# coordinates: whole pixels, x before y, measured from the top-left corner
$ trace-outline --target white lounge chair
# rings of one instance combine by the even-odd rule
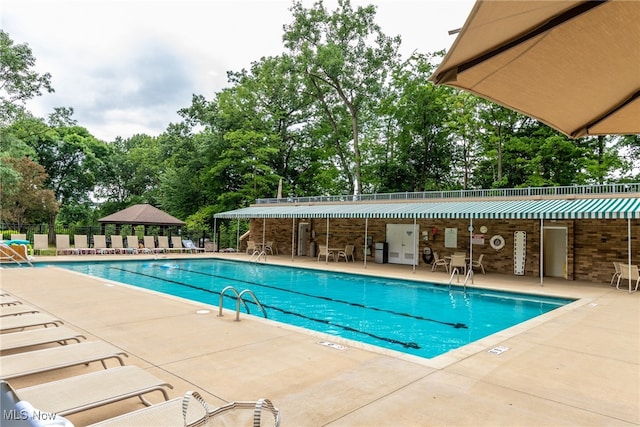
[[[155,242],[155,238],[152,236],[143,236],[143,240],[144,248],[141,248],[143,252],[148,253],[156,253],[156,254],[162,251],[164,251],[156,247]]]
[[[16,316],[26,314],[30,314],[37,313],[41,311],[27,304],[17,304],[13,305],[4,306],[4,305],[0,306],[0,317],[11,316]]]
[[[137,236],[133,235],[128,235],[126,241],[127,239],[127,253],[129,253],[136,254],[140,252],[139,249],[139,241]]]
[[[48,236],[45,234],[34,234],[34,246],[33,244],[34,253],[41,254],[43,250],[44,251],[49,249]]]
[[[158,236],[158,245],[156,249],[157,253],[158,252],[166,253],[170,251],[169,240],[168,236]]]
[[[0,323],[0,332],[5,333],[10,331],[14,331],[37,327],[47,327],[52,326],[54,327],[63,324],[63,321],[45,313],[36,313],[34,314],[26,314],[18,316],[11,316],[3,317]]]
[[[122,427],[137,426],[172,427],[177,426],[194,427],[204,425],[252,425],[256,427],[269,425],[280,426],[280,411],[267,399],[260,399],[256,401],[235,401],[212,409],[197,392],[187,392],[184,397],[177,398],[158,404],[93,424],[89,427]],[[217,424],[214,419],[218,416],[224,416],[223,422]],[[263,412],[267,413],[268,417],[263,417]]]
[[[0,349],[1,351],[10,350],[21,350],[33,346],[56,343],[66,344],[72,341],[80,342],[85,336],[72,329],[65,326],[58,327],[33,329],[21,332],[2,334]]]
[[[182,241],[180,236],[171,236],[171,244],[172,246],[170,250],[172,252],[177,252],[182,253],[186,251],[187,249],[182,246]]]
[[[86,341],[80,343],[8,355],[0,357],[0,378],[7,380],[28,375],[74,366],[88,364],[92,362],[101,362],[104,368],[107,369],[106,360],[117,359],[120,365],[124,366],[123,357],[128,356],[125,352],[118,348],[102,341]]]
[[[116,253],[120,254],[127,253],[128,249],[124,247],[123,238],[121,235],[112,235],[111,238],[111,247],[115,252]]]
[[[94,244],[94,249],[96,253],[101,254],[108,254],[110,253],[115,255],[116,251],[113,247],[111,248],[107,247],[106,236],[104,235],[95,235],[93,236]]]
[[[96,254],[96,250],[94,248],[90,248],[88,243],[88,239],[86,235],[74,235],[74,253],[79,255],[86,254]]]
[[[65,234],[60,235],[56,235],[56,255],[66,255],[75,253],[74,249],[70,247],[69,235]]]
[[[146,406],[152,405],[142,396],[150,393],[161,392],[165,401],[169,399],[166,388],[173,388],[172,385],[136,366],[122,366],[66,378],[56,381],[44,383],[15,390],[16,395],[22,400],[27,401],[32,405],[42,411],[63,416],[87,410],[134,397],[139,397]]]
[[[182,240],[183,247],[190,251],[191,252],[195,251],[196,252],[204,252],[205,250],[204,248],[200,248],[196,246],[192,240],[188,239],[186,240]]]

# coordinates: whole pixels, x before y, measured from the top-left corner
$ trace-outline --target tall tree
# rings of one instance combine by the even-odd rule
[[[51,85],[51,75],[47,73],[40,74],[33,70],[36,61],[31,49],[27,44],[14,44],[8,33],[0,29],[0,126],[6,126],[26,112],[24,106],[26,101],[42,94],[43,90],[49,92],[55,91]]]
[[[349,0],[338,0],[338,9],[329,13],[321,1],[317,1],[310,9],[305,8],[302,1],[296,0],[291,8],[293,23],[285,26],[284,43],[296,60],[300,71],[305,76],[307,91],[315,96],[319,105],[318,109],[332,124],[333,139],[341,141],[337,151],[338,156],[343,156],[343,172],[349,179],[352,189],[359,194],[362,190],[361,156],[359,135],[366,112],[379,102],[385,84],[392,68],[398,60],[399,36],[389,38],[374,21],[376,10],[372,5],[353,9]],[[343,105],[350,122],[350,131],[348,140],[343,136],[336,105]]]

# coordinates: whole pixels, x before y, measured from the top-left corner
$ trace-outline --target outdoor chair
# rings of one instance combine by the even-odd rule
[[[264,247],[264,251],[267,252],[269,252],[272,256],[274,253],[278,254],[278,251],[276,246],[275,245],[274,241],[268,241]]]
[[[87,410],[131,398],[138,397],[147,407],[153,404],[143,397],[149,393],[160,392],[166,402],[169,398],[165,388],[173,388],[173,386],[138,366],[121,366],[108,369],[70,377],[50,382],[43,383],[15,390],[15,394],[22,400],[28,402],[39,410],[49,413],[63,416]]]
[[[65,345],[72,341],[80,342],[85,336],[72,329],[65,326],[58,326],[58,327],[34,329],[6,334],[2,334],[2,343],[0,351],[13,350],[17,350],[21,351],[30,347],[41,345],[57,343]]]
[[[80,343],[8,355],[0,357],[0,378],[7,380],[28,375],[81,365],[86,365],[93,362],[101,362],[104,368],[107,369],[106,360],[117,359],[120,365],[124,366],[123,356],[128,356],[124,351],[110,344],[100,341],[85,341]]]
[[[438,252],[433,252],[434,258],[431,271],[436,271],[438,266],[442,266],[444,267],[446,272],[448,273],[449,271],[449,266],[447,260],[444,258],[440,258]]]
[[[96,250],[93,248],[89,248],[88,239],[86,235],[74,235],[74,252],[79,255],[84,254],[95,254]]]
[[[14,305],[23,304],[23,302],[12,295],[7,294],[5,295],[0,296],[0,306],[10,306]]]
[[[128,237],[127,235],[127,253],[130,253],[135,254],[139,253],[139,241],[137,236],[133,235],[129,235]]]
[[[353,262],[355,262],[354,250],[355,246],[353,245],[346,245],[344,250],[339,251],[337,255],[337,258],[339,262],[341,258],[345,258],[345,262],[349,262],[349,258]]]
[[[247,246],[246,253],[248,254],[252,254],[259,249],[257,247],[254,240],[248,240],[247,242]]]
[[[69,235],[65,234],[57,234],[56,237],[56,255],[62,254],[63,255],[71,254],[76,251],[70,247]]]
[[[482,272],[482,274],[486,274],[485,271],[483,264],[483,262],[484,254],[481,254],[478,259],[479,260],[472,260],[472,267],[475,268],[480,268]]]
[[[63,321],[45,313],[37,313],[33,314],[27,314],[16,316],[9,316],[2,318],[2,322],[0,324],[0,332],[5,333],[10,331],[23,330],[29,328],[56,326],[63,324]]]
[[[317,261],[320,261],[321,257],[324,257],[325,260],[329,258],[329,257],[333,259],[335,262],[335,255],[333,251],[328,251],[327,246],[325,245],[319,245],[318,248],[319,248],[318,252]]]
[[[126,253],[127,253],[127,248],[124,247],[123,238],[121,235],[112,235],[111,238],[111,247],[114,251],[114,252],[119,254]]]
[[[461,270],[466,276],[467,266],[465,256],[464,254],[458,254],[451,255],[451,259],[449,263],[449,270],[452,274],[455,270],[459,274]]]
[[[106,236],[104,235],[95,235],[93,236],[94,242],[94,249],[96,253],[103,254],[113,253],[115,255],[116,251],[113,247],[111,248],[108,247],[106,241]]]
[[[169,244],[169,240],[168,236],[158,236],[158,245],[156,249],[157,252],[162,252],[164,253],[169,252],[170,248]]]
[[[156,253],[156,254],[162,251],[163,253],[163,249],[157,248],[155,242],[155,238],[152,236],[143,236],[143,240],[144,248],[140,248],[144,251],[142,252],[151,253]]]
[[[42,251],[47,250],[49,249],[48,236],[45,234],[34,234],[34,243],[33,250],[34,248],[34,253],[41,254],[42,254]]]
[[[620,262],[614,262],[616,261],[613,262],[614,268],[614,272],[610,282],[610,286],[613,286],[614,282],[616,282],[619,278],[621,274]]]
[[[21,240],[23,241],[27,240],[26,235],[27,234],[11,234],[10,236],[11,240]]]
[[[197,247],[193,241],[189,239],[185,240],[182,240],[183,247],[187,249],[190,252],[194,252],[192,251],[199,252],[204,252],[205,250],[206,249]]]
[[[3,427],[25,427],[43,425],[61,427],[74,427],[71,422],[59,415],[55,414],[50,414],[46,421],[42,420],[43,411],[33,407],[29,402],[20,399],[9,383],[4,380],[0,380],[0,407],[3,411],[2,424]],[[6,416],[11,413],[14,416]]]
[[[256,427],[270,425],[278,427],[281,421],[280,412],[269,399],[261,399],[254,401],[233,401],[213,409],[197,392],[189,391],[184,396],[118,416],[91,425],[88,427],[126,427],[136,425],[152,425],[156,427],[166,427],[183,426],[188,427],[216,425],[252,426]]]
[[[182,253],[186,251],[186,250],[187,249],[182,246],[182,241],[180,236],[171,236],[171,243],[172,247],[171,247],[170,251],[174,252],[178,252]]]
[[[26,304],[17,304],[13,305],[4,306],[4,305],[0,306],[0,317],[11,316],[15,316],[32,313],[31,314],[40,312],[36,308]]]
[[[620,289],[619,287],[621,283],[628,282],[629,284],[629,292],[632,292],[632,286],[635,281],[635,287],[634,292],[637,291],[640,284],[640,273],[638,265],[631,265],[619,263],[620,270],[620,274],[617,281],[616,289]]]

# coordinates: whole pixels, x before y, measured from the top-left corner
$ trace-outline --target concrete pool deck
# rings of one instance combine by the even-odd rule
[[[186,390],[198,390],[213,406],[229,401],[268,398],[281,410],[283,426],[484,426],[507,425],[532,426],[631,426],[640,424],[640,293],[630,293],[607,285],[547,278],[542,287],[537,278],[493,274],[475,275],[475,286],[575,298],[576,302],[434,359],[423,359],[319,334],[243,314],[237,323],[234,312],[225,311],[225,317],[217,317],[216,300],[207,305],[118,284],[53,267],[43,268],[9,268],[0,270],[1,289],[63,320],[66,325],[83,332],[91,339],[105,340],[130,354],[125,363],[142,367],[173,385],[170,397],[182,396]],[[349,263],[319,262],[311,258],[268,257],[268,263],[446,283],[448,275],[401,265]],[[78,427],[142,407],[140,400],[132,399],[67,417]],[[100,369],[100,364],[94,364],[19,378],[10,382],[15,388]],[[45,261],[155,258],[142,256],[105,256],[37,257]],[[245,254],[200,254],[193,258],[216,257],[248,261]],[[183,258],[187,255],[158,255],[156,259]],[[346,347],[320,345],[320,341],[330,341]],[[160,402],[160,394],[149,396],[153,402]],[[211,311],[207,314],[197,314],[203,307]],[[490,352],[500,346],[504,351]]]

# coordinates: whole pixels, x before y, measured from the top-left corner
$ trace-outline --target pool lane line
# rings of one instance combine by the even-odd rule
[[[405,317],[409,317],[414,319],[437,323],[444,325],[450,326],[456,329],[465,328],[463,329],[468,329],[467,325],[463,323],[457,323],[442,321],[408,313],[399,312],[392,310],[371,306],[367,306],[359,303],[326,297],[293,290],[246,280],[227,277],[204,272],[177,267],[173,269],[181,271],[219,278],[235,282],[239,282],[280,291],[287,292],[311,298],[315,298],[327,301],[339,303],[361,308],[376,311],[382,312]],[[161,266],[153,264],[152,266],[161,268]]]
[[[349,331],[369,336],[369,337],[390,343],[400,345],[406,348],[420,349],[421,348],[416,342],[405,342],[391,338],[383,337],[361,330],[348,326],[332,322],[326,319],[320,319],[311,317],[303,314],[282,309],[278,307],[262,304],[263,307],[282,312],[282,313],[296,316],[315,322],[333,326]],[[202,288],[189,284],[166,278],[159,277],[144,273],[124,269],[116,267],[108,267],[111,269],[117,270],[132,274],[139,275],[179,285],[206,292],[214,294],[220,295],[220,292]],[[233,295],[225,295],[226,297],[233,298]],[[249,301],[250,303],[255,305],[255,302]]]

